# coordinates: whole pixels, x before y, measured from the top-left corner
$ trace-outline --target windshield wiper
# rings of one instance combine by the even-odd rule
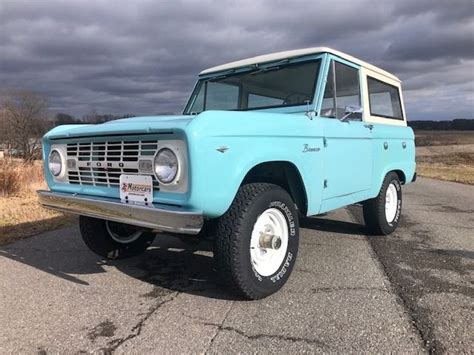
[[[228,77],[230,75],[235,73],[235,69],[232,69],[225,72],[225,73],[215,77],[210,78],[208,81],[213,82],[217,80],[223,79]]]
[[[234,74],[238,75],[241,74],[247,74],[252,73],[255,71],[259,72],[259,68],[258,64],[254,64],[249,66],[237,68],[235,69],[231,69],[218,76],[214,77],[208,79],[209,82],[213,82],[219,80],[224,79]],[[243,70],[246,69],[245,71],[240,72],[236,73],[237,70]]]
[[[260,69],[256,71],[251,73],[251,75],[254,75],[263,72],[280,69],[280,67],[282,64],[286,64],[290,61],[289,60],[288,58],[275,63],[273,63],[270,65]]]

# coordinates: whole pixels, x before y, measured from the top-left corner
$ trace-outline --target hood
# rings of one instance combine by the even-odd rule
[[[44,138],[51,139],[59,139],[79,137],[92,136],[131,134],[144,134],[170,132],[183,131],[193,118],[193,116],[185,115],[178,115],[174,116],[151,116],[137,117],[115,120],[100,124],[66,125],[56,127],[46,134]]]

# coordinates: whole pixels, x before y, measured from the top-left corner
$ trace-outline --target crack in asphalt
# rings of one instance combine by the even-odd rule
[[[209,345],[205,352],[205,354],[207,354],[212,346],[213,343],[215,339],[221,330],[221,329],[223,326],[223,325],[231,311],[235,303],[236,302],[232,302],[229,308],[223,318],[222,322],[219,324],[217,324],[209,322],[202,322],[203,325],[214,326],[218,327],[216,332],[212,338],[209,343]]]
[[[115,339],[109,342],[107,347],[100,349],[105,354],[112,354],[115,350],[126,342],[130,340],[139,336],[146,321],[157,311],[164,305],[168,303],[173,301],[177,296],[180,292],[175,292],[170,295],[170,298],[163,300],[161,300],[151,307],[149,309],[139,321],[136,325],[132,327],[130,334],[124,337]]]
[[[217,331],[211,340],[209,345],[205,352],[208,353],[215,339],[220,332],[223,331],[233,332],[250,340],[257,340],[267,338],[271,339],[275,339],[293,342],[303,342],[310,345],[316,345],[321,348],[325,349],[329,348],[327,344],[323,342],[318,340],[301,337],[286,336],[284,335],[266,334],[262,333],[258,334],[249,334],[239,329],[232,327],[223,325],[229,314],[231,310],[233,305],[232,305],[226,313],[225,317],[221,323],[217,323],[209,322],[203,319],[198,317],[194,317],[187,314],[182,313],[182,315],[190,319],[198,321],[201,324],[205,326],[209,326],[217,328]]]
[[[381,288],[369,287],[323,287],[321,288],[311,288],[310,291],[314,293],[327,293],[336,292],[357,291],[361,291],[374,292],[374,291],[386,293],[390,293],[389,290]]]
[[[217,323],[208,322],[208,320],[203,318],[194,316],[181,312],[179,313],[184,317],[189,319],[192,320],[198,321],[199,323],[207,326],[208,325],[213,325],[217,327],[221,324]]]
[[[275,339],[293,342],[303,342],[309,345],[315,345],[323,349],[328,349],[328,345],[323,342],[318,340],[301,337],[286,336],[284,335],[266,334],[262,333],[258,334],[247,334],[243,331],[239,329],[233,327],[218,325],[211,323],[204,323],[202,324],[217,326],[219,331],[215,334],[217,335],[220,331],[226,331],[233,332],[242,336],[250,340],[258,340],[267,338],[270,339]]]

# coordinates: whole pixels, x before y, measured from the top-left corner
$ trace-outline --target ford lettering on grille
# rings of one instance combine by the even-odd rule
[[[157,188],[159,184],[153,173],[153,160],[158,147],[158,141],[107,141],[103,142],[77,143],[67,143],[67,162],[68,182],[72,184],[91,185],[114,187],[119,187],[120,174],[129,174],[148,175],[152,176],[154,188]]]

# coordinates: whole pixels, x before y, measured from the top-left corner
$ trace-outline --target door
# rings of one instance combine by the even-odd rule
[[[342,121],[341,119],[346,116],[346,106],[362,106],[361,102],[359,69],[332,59],[330,66],[320,114],[322,122],[325,142],[323,162],[324,179],[323,200],[332,199],[342,197],[347,201],[347,196],[370,189],[371,185],[373,163],[372,162],[372,145],[371,128],[362,121],[362,114],[353,114]]]

